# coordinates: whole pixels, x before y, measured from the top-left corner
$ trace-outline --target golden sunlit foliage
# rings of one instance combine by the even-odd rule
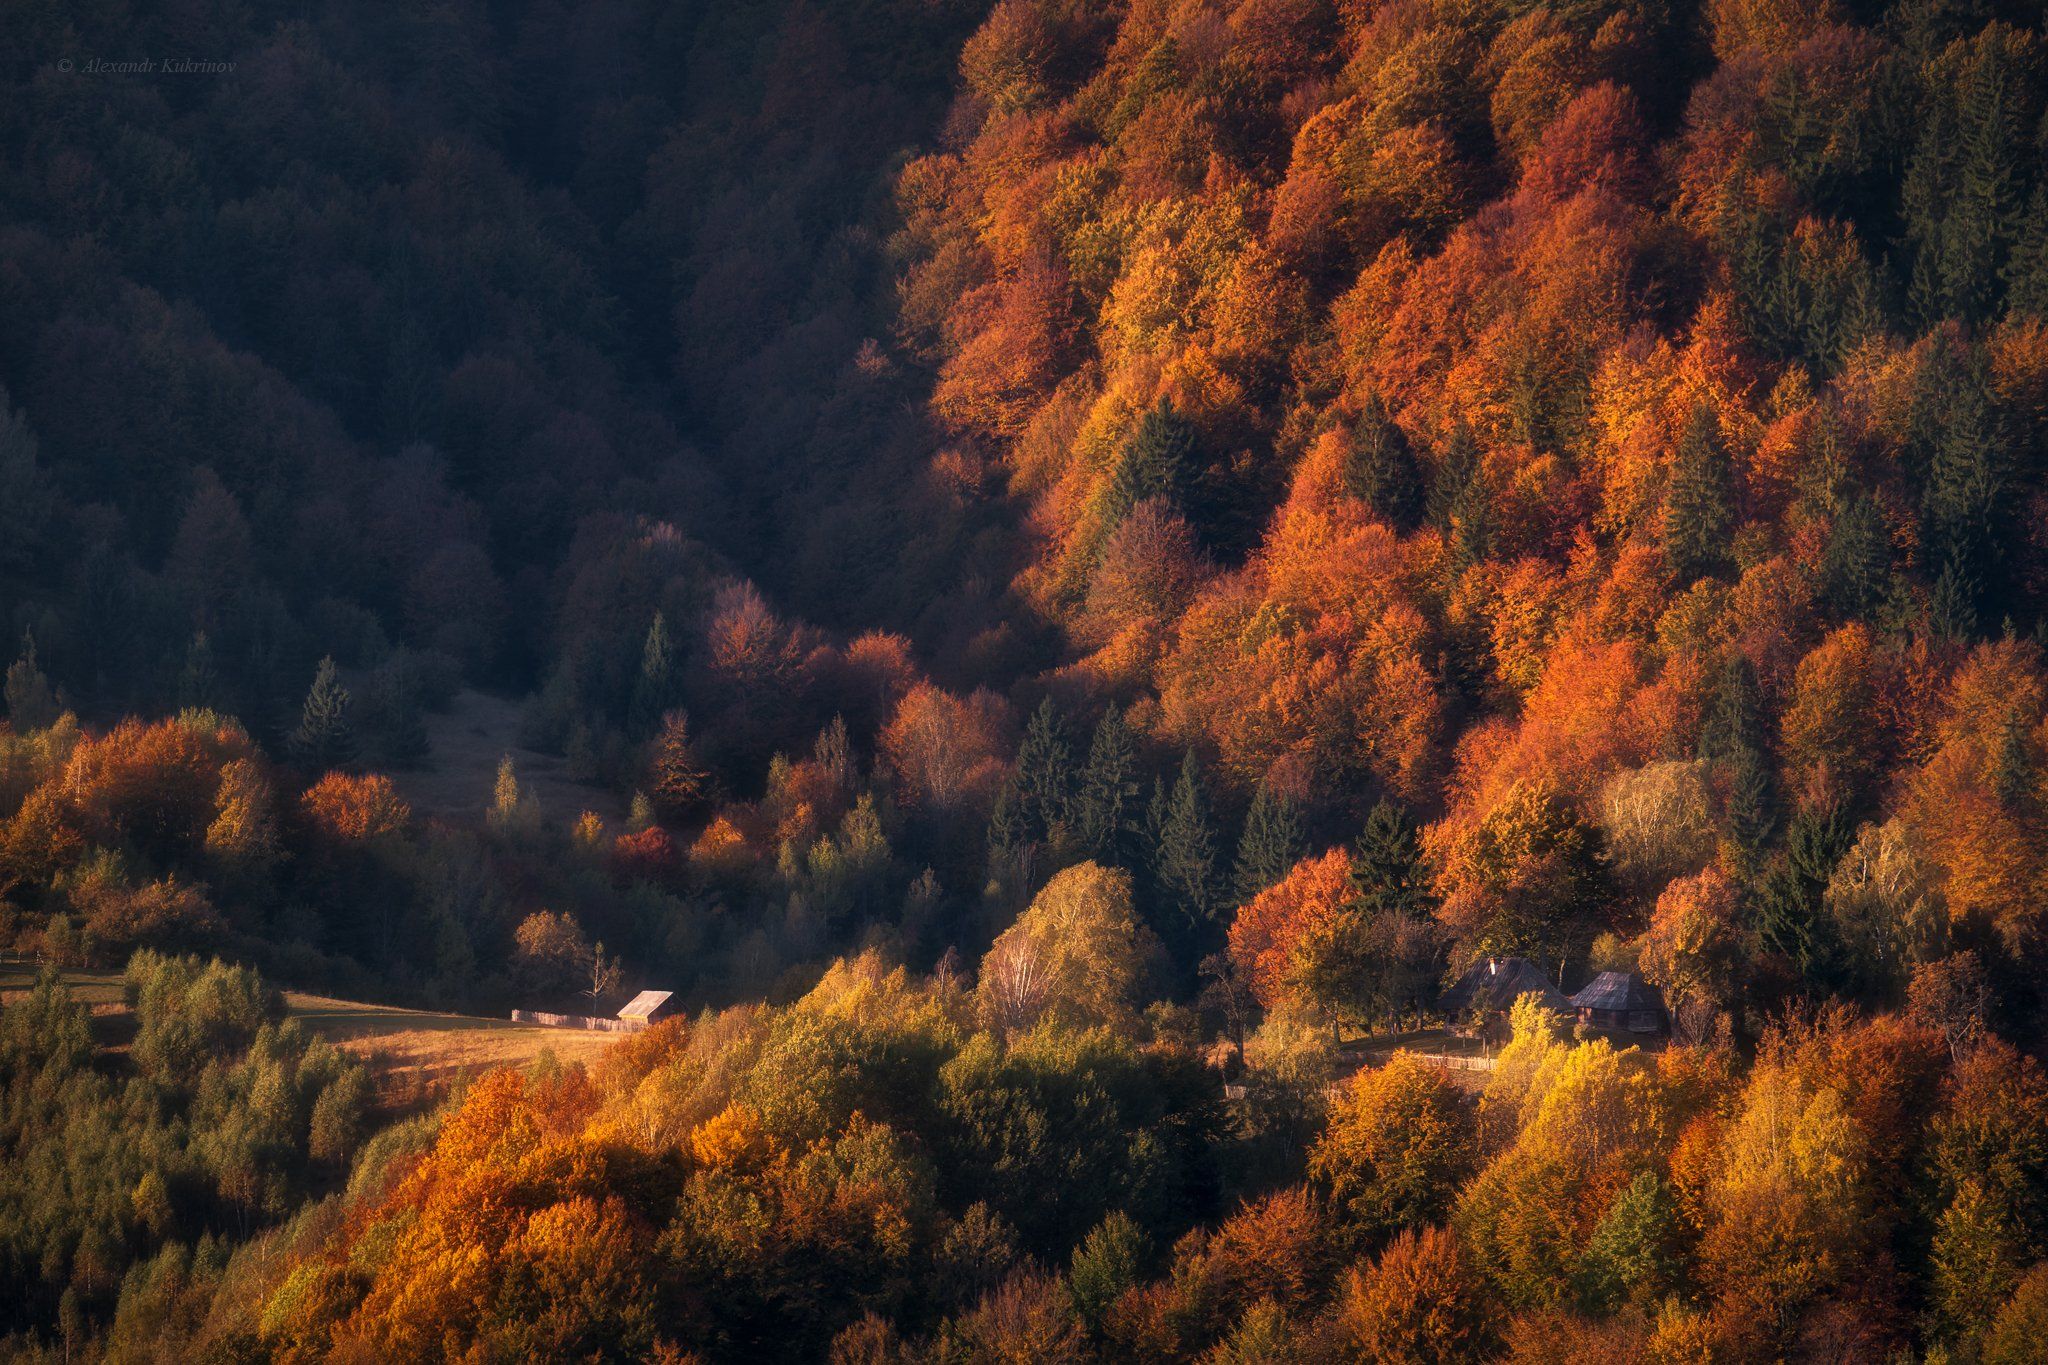
[[[993,1028],[1028,1028],[1049,1017],[1069,1023],[1127,1024],[1136,1016],[1142,975],[1155,944],[1133,915],[1129,875],[1087,862],[1060,872],[1038,894],[1017,922],[998,936],[979,966],[977,992],[981,1016]]]

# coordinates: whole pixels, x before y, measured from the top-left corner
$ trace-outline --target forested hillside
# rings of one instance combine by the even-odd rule
[[[0,742],[0,949],[67,966],[129,966],[134,1011],[182,1040],[165,1054],[100,1038],[54,978],[6,1006],[1,1081],[0,1353],[24,1358],[1092,1360],[2033,1360],[2048,1326],[2048,1080],[2040,1069],[2048,915],[2048,34],[2026,0],[797,0],[162,4],[9,6],[0,133],[0,627],[11,648]],[[614,1046],[604,1065],[505,1072],[383,1133],[362,1074],[269,1016],[255,968],[274,983],[432,1009],[608,1012],[641,987],[676,991],[691,1015]],[[1670,1042],[1643,1052],[1518,1006],[1489,1070],[1451,1074],[1380,1042],[1465,1021],[1438,996],[1473,964],[1511,957],[1568,993],[1603,971],[1636,973],[1669,1007]],[[548,797],[454,729],[481,693],[520,710],[519,752],[551,764]],[[476,792],[478,821],[417,799],[427,780]]]

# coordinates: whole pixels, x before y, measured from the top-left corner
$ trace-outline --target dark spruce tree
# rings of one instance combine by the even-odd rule
[[[2024,725],[2017,714],[2007,719],[2003,728],[1999,749],[1994,759],[1991,775],[1994,795],[2010,814],[2024,821],[2037,817],[2037,768]]]
[[[1031,841],[1030,831],[1021,813],[1018,783],[1014,773],[999,789],[989,820],[987,845],[988,873],[992,880],[1006,878],[1018,857]]]
[[[1968,357],[1931,357],[1916,385],[1915,412],[1922,477],[1922,520],[1926,562],[1935,568],[1935,629],[1958,639],[1971,638],[1980,628],[1997,623],[2010,609],[2008,547],[2013,537],[2012,510],[2016,463],[2011,442],[1978,363]]]
[[[1822,912],[1822,896],[1838,863],[1855,838],[1844,806],[1834,803],[1818,810],[1802,812],[1790,822],[1785,849],[1773,862],[1752,899],[1754,926],[1763,944],[1792,963],[1810,988],[1823,992],[1837,986],[1842,969],[1841,946],[1830,922]]]
[[[1819,269],[1797,242],[1793,217],[1752,203],[1746,194],[1734,193],[1719,221],[1719,240],[1732,268],[1735,300],[1750,338],[1764,351],[1781,360],[1800,360],[1822,375],[1834,373],[1860,343],[1884,325],[1885,309],[1877,275],[1861,257]]]
[[[1703,723],[1698,748],[1699,756],[1716,764],[1723,778],[1728,820],[1744,880],[1752,880],[1761,873],[1764,855],[1777,827],[1776,795],[1766,755],[1765,719],[1753,668],[1746,657],[1738,654],[1724,669],[1720,689]]]
[[[178,681],[177,700],[181,709],[210,709],[218,707],[222,701],[220,679],[208,632],[202,630],[195,632],[188,644]]]
[[[1189,944],[1206,930],[1215,916],[1217,895],[1217,874],[1215,842],[1206,792],[1194,754],[1188,751],[1170,795],[1162,787],[1156,788],[1150,816],[1153,882],[1172,928]]]
[[[1754,667],[1747,657],[1738,653],[1724,666],[1715,698],[1703,721],[1697,752],[1699,757],[1710,760],[1728,760],[1745,750],[1760,750],[1765,742],[1765,719]]]
[[[652,735],[660,725],[664,716],[678,704],[673,645],[662,612],[656,611],[643,644],[641,662],[630,701],[628,721],[632,735],[637,739]]]
[[[1978,584],[1962,564],[1951,561],[1942,566],[1929,594],[1927,617],[1928,628],[1936,638],[1956,642],[1970,642],[1979,634]]]
[[[1164,498],[1185,515],[1193,513],[1191,502],[1197,474],[1197,455],[1194,428],[1177,413],[1171,400],[1163,397],[1140,421],[1122,451],[1106,492],[1104,524],[1113,528],[1139,503],[1151,498]]]
[[[1823,598],[1831,609],[1842,619],[1869,619],[1890,594],[1891,550],[1890,533],[1874,497],[1860,493],[1846,503],[1831,524],[1819,567]]]
[[[2002,302],[2009,261],[2024,238],[2030,179],[2026,169],[2038,159],[2030,113],[2039,107],[2014,30],[1994,24],[1969,41],[1956,44],[1933,65],[1918,141],[1907,161],[1901,188],[1901,210],[1910,260],[1910,300],[1923,324],[1952,318],[1974,323],[1994,319]]]
[[[1374,805],[1354,846],[1350,883],[1354,899],[1368,913],[1392,912],[1417,919],[1427,916],[1435,904],[1417,833],[1404,805],[1384,797]]]
[[[1068,840],[1076,776],[1070,747],[1055,704],[1048,696],[1034,712],[1019,748],[1014,771],[1018,811],[1030,838],[1052,846]]]
[[[59,717],[61,707],[47,677],[40,668],[36,643],[32,633],[24,631],[22,653],[6,672],[4,692],[8,715],[16,731],[23,733],[47,727]]]
[[[2007,302],[2010,312],[2048,317],[2048,180],[2033,191],[2025,218],[2025,228],[2007,265]]]
[[[322,659],[302,707],[300,721],[288,740],[288,748],[293,761],[306,771],[317,772],[344,766],[355,757],[356,747],[347,716],[350,700],[349,692],[340,684],[334,660],[330,656]]]
[[[1668,564],[1679,583],[1688,585],[1700,578],[1721,573],[1728,567],[1728,544],[1733,522],[1729,461],[1721,439],[1719,425],[1710,408],[1696,407],[1672,458],[1661,523],[1661,539]]]
[[[1368,395],[1352,432],[1352,442],[1342,472],[1345,490],[1368,506],[1375,515],[1404,531],[1413,529],[1422,514],[1422,476],[1411,445],[1403,431],[1392,420],[1377,392]]]
[[[1778,827],[1778,811],[1776,791],[1768,764],[1762,752],[1756,748],[1742,747],[1727,762],[1727,817],[1736,852],[1739,873],[1744,881],[1753,881],[1762,867],[1767,849]]]
[[[1733,192],[1725,203],[1718,224],[1721,249],[1730,262],[1734,297],[1750,339],[1763,351],[1779,359],[1803,358],[1805,299],[1795,253],[1790,250],[1789,225],[1781,214],[1753,203],[1748,195]]]
[[[1303,854],[1304,842],[1299,815],[1293,802],[1284,794],[1273,790],[1269,782],[1261,782],[1248,810],[1233,869],[1233,889],[1237,904],[1243,905],[1286,876]]]
[[[1482,561],[1491,553],[1494,532],[1492,501],[1483,476],[1481,453],[1469,426],[1460,421],[1446,445],[1432,488],[1429,503],[1429,520],[1445,534],[1453,564],[1460,570]]]
[[[1113,702],[1095,727],[1085,767],[1081,773],[1074,802],[1073,821],[1075,839],[1085,854],[1106,865],[1129,865],[1130,844],[1139,816],[1139,788],[1136,740]]]
[[[430,753],[431,743],[425,726],[418,682],[413,668],[401,665],[387,668],[377,682],[373,692],[375,725],[373,735],[377,752],[384,761],[402,767],[414,765]]]
[[[1431,480],[1425,505],[1426,521],[1439,530],[1448,530],[1455,504],[1478,473],[1480,452],[1467,424],[1459,421],[1444,445]]]

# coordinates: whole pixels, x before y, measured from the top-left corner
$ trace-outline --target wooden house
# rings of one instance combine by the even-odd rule
[[[1596,1028],[1642,1034],[1662,1033],[1666,1026],[1666,1016],[1662,1000],[1654,988],[1634,972],[1604,971],[1569,1000],[1579,1023]]]
[[[1476,1026],[1482,1036],[1499,1036],[1505,1032],[1510,1011],[1521,995],[1536,995],[1540,1007],[1562,1016],[1569,1016],[1572,1008],[1564,995],[1537,965],[1522,957],[1488,958],[1472,967],[1438,998],[1438,1011],[1455,1026]]]

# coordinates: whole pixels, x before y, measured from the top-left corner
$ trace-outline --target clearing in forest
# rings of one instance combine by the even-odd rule
[[[284,991],[287,1016],[302,1021],[313,1033],[365,1061],[376,1076],[380,1097],[390,1104],[428,1098],[463,1078],[500,1066],[522,1067],[550,1053],[560,1062],[592,1062],[621,1035],[519,1024],[503,1019],[413,1010]],[[93,1010],[96,1038],[104,1046],[123,1050],[132,1034],[132,1020],[122,992],[122,972],[73,970],[62,973],[77,998]],[[0,961],[0,1005],[33,987],[38,968],[33,963]]]

